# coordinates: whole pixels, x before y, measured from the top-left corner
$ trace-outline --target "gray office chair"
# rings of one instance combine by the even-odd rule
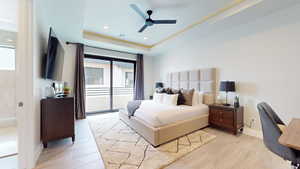
[[[260,115],[261,125],[262,123],[263,136],[263,140],[266,147],[272,152],[283,158],[285,160],[291,161],[292,168],[296,169],[300,169],[300,151],[295,150],[285,146],[281,145],[278,141],[279,138],[282,133],[277,124],[284,124],[280,118],[278,116],[268,104],[263,102],[257,105],[258,110]]]

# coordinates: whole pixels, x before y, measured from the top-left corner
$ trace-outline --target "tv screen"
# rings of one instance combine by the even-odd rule
[[[62,81],[62,76],[64,60],[64,51],[62,46],[59,40],[55,34],[52,28],[50,28],[48,43],[48,47],[47,52],[45,59],[44,67],[44,78],[53,80]]]

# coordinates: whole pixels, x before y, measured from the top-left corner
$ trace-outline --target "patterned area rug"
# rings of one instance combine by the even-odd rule
[[[88,117],[88,120],[100,152],[105,163],[106,169],[160,169],[169,165],[178,159],[198,148],[216,138],[216,136],[200,130],[188,135],[182,137],[178,139],[155,148],[119,119],[118,113],[111,113],[102,115]]]

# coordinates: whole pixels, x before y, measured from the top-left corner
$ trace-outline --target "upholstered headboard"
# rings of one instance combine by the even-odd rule
[[[215,68],[206,68],[204,69],[194,70],[190,71],[186,71],[178,72],[168,73],[166,78],[165,81],[165,87],[168,87],[176,89],[195,89],[196,91],[200,91],[204,93],[204,103],[206,104],[210,104],[214,103],[215,99],[216,76],[216,73]]]

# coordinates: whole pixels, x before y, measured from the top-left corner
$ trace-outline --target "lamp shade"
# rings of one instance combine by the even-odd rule
[[[236,91],[235,86],[235,82],[233,81],[221,81],[220,86],[220,91],[229,92],[235,92]]]
[[[155,84],[155,88],[163,88],[163,83],[161,82],[156,82]]]

